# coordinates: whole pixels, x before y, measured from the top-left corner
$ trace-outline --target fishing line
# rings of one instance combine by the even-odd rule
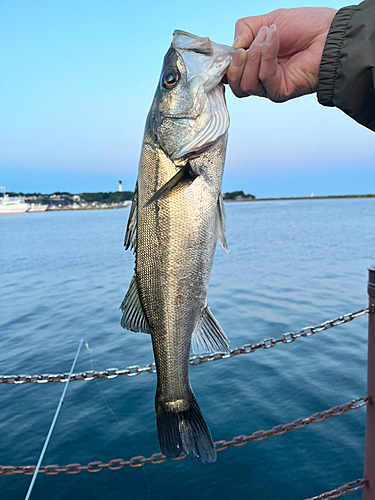
[[[32,491],[38,472],[48,445],[55,425],[66,393],[67,391],[70,380],[72,374],[82,346],[84,339],[81,339],[80,343],[70,370],[68,378],[57,408],[52,422],[44,444],[36,467],[28,490],[26,495],[25,500],[28,500]]]
[[[106,406],[110,412],[115,418],[120,425],[122,429],[124,429],[132,438],[134,448],[137,455],[140,455],[140,453],[135,440],[134,432],[130,431],[118,417],[114,411],[109,404],[105,395],[100,386],[98,379],[95,379],[96,385],[104,402]],[[149,499],[150,495],[150,486],[147,474],[145,467],[141,467],[142,471],[144,475],[147,487],[147,500]],[[90,349],[87,340],[84,347],[89,351],[90,355],[91,370],[94,371],[93,362],[93,358],[92,349]]]

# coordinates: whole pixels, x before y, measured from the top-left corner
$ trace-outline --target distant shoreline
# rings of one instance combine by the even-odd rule
[[[248,202],[271,201],[282,201],[305,200],[311,200],[334,199],[339,199],[362,198],[375,198],[375,194],[361,194],[357,195],[353,194],[354,195],[336,195],[320,196],[290,197],[268,198],[247,198],[239,199],[239,198],[231,200],[225,200],[226,203],[239,202]]]
[[[80,210],[117,210],[115,209],[130,207],[131,203],[128,205],[110,205],[106,206],[102,205],[95,207],[74,207],[74,208],[69,206],[54,208],[47,208],[46,212],[66,212],[70,211],[73,212],[77,212]]]
[[[242,202],[251,202],[274,201],[286,201],[309,200],[339,199],[371,198],[375,198],[375,194],[353,194],[351,195],[336,195],[320,196],[290,197],[268,198],[246,198],[229,200],[225,200],[224,199],[225,203]],[[89,210],[112,209],[126,208],[123,206],[116,205],[100,206],[93,206],[74,208],[68,206],[64,207],[55,208],[51,210],[46,210],[50,212],[65,211]]]
[[[234,199],[226,199],[224,203],[243,202],[254,202],[277,201],[286,201],[309,200],[345,199],[368,198],[375,198],[375,194],[353,194],[349,195],[339,195],[317,196],[282,197],[263,198],[247,197],[242,197],[238,196]],[[126,201],[124,204],[120,203],[94,205],[82,206],[77,206],[67,205],[59,207],[55,206],[52,208],[47,208],[46,212],[72,211],[91,210],[107,210],[124,208],[131,205],[131,201]]]
[[[75,208],[68,206],[64,207],[60,207],[51,209],[47,209],[46,212],[70,211],[94,210],[109,210],[125,208],[131,204],[127,205],[117,205],[99,206],[77,207],[73,207]]]

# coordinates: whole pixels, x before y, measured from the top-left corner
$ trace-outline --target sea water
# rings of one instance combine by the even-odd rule
[[[114,367],[122,369],[132,365],[144,366],[153,361],[150,336],[121,329],[119,307],[133,274],[134,256],[122,248],[129,208],[118,210],[74,211],[0,216],[1,285],[0,290],[0,374],[68,373],[81,338],[86,340],[74,371],[101,370]],[[367,306],[367,267],[375,264],[374,199],[341,199],[239,203],[226,204],[229,255],[217,247],[208,294],[209,306],[230,339],[231,348],[292,332]],[[164,464],[95,473],[38,475],[31,497],[39,500],[204,499],[302,500],[362,477],[366,409],[362,408],[304,429],[219,453],[216,464],[203,465],[190,457],[178,462],[168,460]],[[191,382],[214,441],[268,429],[366,395],[367,319],[366,315],[350,323],[266,350],[191,367]],[[145,456],[159,452],[154,413],[155,374],[144,373],[138,376],[86,382],[71,382],[42,465],[79,463]],[[64,386],[57,384],[0,385],[0,465],[36,465]],[[19,500],[25,496],[31,477],[22,475],[0,476],[1,500]],[[361,492],[351,494],[351,498],[361,498]]]

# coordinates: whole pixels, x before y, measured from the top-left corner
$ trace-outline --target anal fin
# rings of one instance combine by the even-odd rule
[[[120,307],[123,314],[121,321],[121,326],[125,329],[135,332],[152,333],[151,327],[150,327],[144,312],[144,311],[139,297],[135,274],[132,279],[127,293]]]
[[[194,354],[200,354],[210,352],[228,352],[229,348],[228,339],[224,332],[212,314],[207,306],[206,306],[200,323],[192,339],[191,346]]]

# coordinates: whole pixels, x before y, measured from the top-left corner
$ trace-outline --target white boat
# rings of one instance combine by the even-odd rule
[[[47,210],[48,206],[48,204],[44,204],[32,203],[31,202],[30,207],[27,211],[29,213],[41,212],[45,212]]]
[[[5,192],[5,188],[1,187],[3,195],[0,199],[0,214],[6,214],[25,213],[29,209],[30,205],[24,201],[24,197],[9,197]]]

